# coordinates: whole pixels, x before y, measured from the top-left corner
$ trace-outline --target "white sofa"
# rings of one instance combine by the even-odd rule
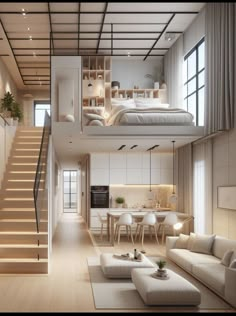
[[[219,236],[215,236],[211,249],[211,254],[195,252],[191,251],[188,246],[185,248],[177,248],[176,243],[179,237],[167,237],[166,242],[166,253],[167,257],[196,278],[228,302],[233,306],[236,307],[236,269],[226,266],[221,263],[221,260],[224,256],[227,250],[234,249],[230,262],[236,260],[236,241],[227,239]]]

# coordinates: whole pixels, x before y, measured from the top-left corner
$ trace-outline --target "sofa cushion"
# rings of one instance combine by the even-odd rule
[[[211,254],[212,252],[212,247],[215,236],[216,235],[208,235],[200,234],[196,234],[195,238],[190,249],[190,251],[195,252],[207,254]]]
[[[190,235],[187,248],[188,249],[190,250],[195,239],[196,235],[196,234],[191,232]]]
[[[223,265],[228,267],[230,265],[232,254],[235,252],[232,250],[227,250],[224,255],[222,259],[221,260],[221,264],[223,264]]]
[[[208,263],[206,264],[197,264],[193,265],[192,270],[193,274],[198,278],[204,283],[208,285],[222,295],[224,295],[225,283],[225,266],[218,263]]]
[[[168,252],[168,257],[178,264],[178,265],[182,267],[189,272],[192,272],[192,266],[196,264],[205,263],[220,263],[220,260],[214,256],[205,254],[197,253],[192,252],[186,249],[170,249]]]
[[[221,259],[223,258],[224,254],[228,249],[232,249],[236,250],[236,240],[230,240],[226,238],[218,236],[216,236],[214,240],[213,247],[212,252],[213,250],[213,255]],[[236,253],[235,255],[235,260],[236,258]],[[232,261],[233,257],[233,255],[231,259]]]
[[[189,235],[182,234],[181,233],[176,241],[175,248],[187,249],[189,239]]]
[[[235,249],[232,255],[230,261],[230,265],[235,259],[236,261],[236,251]]]
[[[230,264],[229,268],[236,269],[236,260],[233,260]]]

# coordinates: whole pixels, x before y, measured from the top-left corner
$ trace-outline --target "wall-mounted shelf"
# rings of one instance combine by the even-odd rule
[[[112,89],[111,94],[112,94],[112,98],[137,98],[141,97],[146,98],[159,98],[160,96],[159,91],[161,90],[159,89]]]

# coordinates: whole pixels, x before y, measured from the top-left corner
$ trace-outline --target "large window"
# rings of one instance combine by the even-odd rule
[[[46,110],[50,116],[50,106],[49,102],[45,101],[35,101],[35,120],[35,125],[36,127],[40,127],[44,126],[44,122],[45,112]]]
[[[205,45],[204,38],[184,57],[184,104],[186,110],[193,114],[194,118],[194,123],[199,126],[204,126],[204,90],[205,82],[204,78],[205,74]]]
[[[77,171],[75,170],[68,170],[63,172],[64,192],[64,212],[76,212],[77,210]]]

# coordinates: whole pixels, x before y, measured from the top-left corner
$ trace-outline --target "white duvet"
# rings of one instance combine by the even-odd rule
[[[107,126],[116,125],[194,125],[193,120],[193,115],[185,110],[176,108],[161,108],[156,107],[134,108],[117,108],[113,109],[107,122]]]

